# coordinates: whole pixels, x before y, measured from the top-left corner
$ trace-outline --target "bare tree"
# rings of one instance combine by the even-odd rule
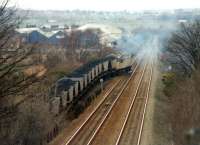
[[[169,101],[169,107],[166,115],[167,117],[167,121],[171,126],[171,132],[172,138],[174,145],[185,145],[189,143],[186,142],[185,135],[190,128],[199,128],[200,124],[199,123],[200,114],[198,110],[200,109],[199,105],[200,101],[199,80],[199,75],[200,53],[200,21],[196,21],[192,23],[181,24],[180,29],[175,33],[173,33],[170,39],[167,44],[167,51],[170,52],[170,56],[168,60],[170,64],[174,66],[180,70],[177,74],[180,74],[181,70],[184,74],[191,76],[189,77],[180,77],[177,75],[173,77],[173,81],[172,78],[169,86],[165,84],[164,93],[168,97]]]
[[[18,122],[19,122],[17,127],[18,131],[17,132],[15,141],[17,141],[24,145],[33,145],[46,144],[46,139],[48,131],[49,131],[53,128],[52,115],[50,114],[48,104],[44,102],[41,100],[37,99],[37,101],[35,101],[29,102],[21,106],[21,111],[19,112],[18,119],[19,117]]]
[[[0,134],[0,139],[1,145],[38,145],[42,144],[43,145],[47,144],[46,139],[47,141],[47,135],[49,131],[51,131],[54,126],[53,118],[49,111],[49,108],[48,103],[45,102],[41,99],[32,99],[28,101],[27,101],[20,105],[19,109],[16,113],[15,121],[11,120],[9,120],[10,122],[2,126],[2,124],[1,123]],[[4,127],[4,129],[1,128]]]
[[[30,61],[30,56],[32,53],[32,46],[23,44],[19,41],[15,34],[15,29],[20,23],[20,18],[16,16],[16,10],[8,7],[9,0],[3,0],[0,5],[0,132],[8,132],[4,134],[5,135],[0,134],[0,138],[5,138],[5,136],[14,134],[12,129],[11,131],[13,122],[15,122],[17,118],[17,111],[18,105],[14,102],[10,104],[9,102],[11,102],[19,96],[28,96],[26,89],[31,86],[36,82],[38,82],[39,79],[37,75],[37,72],[28,76],[24,71],[31,66]]]
[[[190,72],[197,68],[200,61],[200,23],[199,21],[195,21],[194,23],[185,24],[181,24],[180,29],[175,33],[173,33],[171,39],[168,41],[167,46],[167,51],[171,52],[177,59],[177,64],[179,65],[186,70],[186,73],[192,73]]]
[[[24,89],[28,87],[32,84],[37,80],[36,74],[33,74],[29,76],[24,73],[24,71],[26,67],[30,67],[30,63],[29,65],[27,59],[29,57],[32,51],[32,47],[27,45],[22,44],[19,40],[16,40],[15,31],[16,27],[20,24],[20,20],[15,14],[16,12],[17,11],[7,7],[9,0],[4,0],[6,1],[3,1],[0,7],[0,100],[9,96],[15,95],[19,93],[23,92]]]

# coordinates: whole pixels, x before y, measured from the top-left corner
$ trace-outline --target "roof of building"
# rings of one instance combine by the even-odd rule
[[[61,33],[60,32],[59,30],[51,31],[43,31],[39,28],[19,28],[21,29],[16,29],[17,32],[21,34],[29,34],[33,32],[34,32],[38,31],[36,32],[40,33],[48,38],[52,36],[57,33]]]
[[[36,27],[32,28],[22,28],[16,29],[16,31],[23,34],[24,33],[30,33],[34,31],[39,31],[40,29]]]

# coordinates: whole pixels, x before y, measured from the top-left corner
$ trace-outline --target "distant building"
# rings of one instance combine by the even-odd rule
[[[99,30],[94,30],[96,29],[92,30],[89,29],[83,32],[82,33],[80,38],[80,42],[81,46],[84,46],[87,50],[87,48],[89,49],[93,49],[91,48],[95,49],[98,49],[98,44],[100,40],[99,36],[97,32]]]
[[[51,31],[51,26],[49,25],[44,25],[40,27],[41,30],[47,32]]]
[[[21,38],[21,42],[30,43],[48,44],[55,45],[61,45],[67,48],[76,49],[81,49],[79,48],[85,49],[89,49],[86,51],[97,51],[95,50],[91,50],[94,49],[98,49],[101,47],[102,41],[100,38],[102,33],[101,29],[95,27],[89,28],[91,27],[82,27],[76,28],[79,26],[77,25],[73,25],[72,27],[78,29],[65,29],[67,28],[65,27],[70,28],[66,25],[59,27],[59,25],[45,25],[39,28],[30,26],[32,28],[26,28],[16,29],[16,30]]]
[[[51,25],[51,30],[58,30],[59,29],[59,25]]]
[[[34,24],[28,24],[27,23],[26,28],[35,28],[38,27]]]
[[[189,20],[181,19],[177,21],[180,23],[187,23],[188,21]]]
[[[21,38],[21,42],[25,43],[29,43],[33,44],[37,43],[42,44],[61,45],[61,40],[64,39],[65,35],[64,29],[63,31],[59,30],[61,31],[45,31],[41,29],[37,28],[21,28],[23,29],[19,29],[15,30],[17,31],[17,36],[18,34]]]
[[[47,20],[48,23],[56,23],[56,20],[55,20],[49,19],[51,20]]]
[[[28,43],[43,43],[48,39],[45,37],[46,36],[41,33],[39,28],[21,28],[23,29],[18,29],[16,30],[20,36],[23,41],[23,42]]]
[[[47,37],[38,31],[33,31],[27,35],[27,39],[26,39],[28,43],[45,43],[47,41]]]
[[[70,27],[69,26],[65,24],[64,27],[64,29],[70,29]]]
[[[71,24],[71,29],[75,29],[79,27],[79,25],[73,24],[72,26]]]
[[[59,31],[57,32],[50,37],[48,39],[48,43],[51,44],[56,45],[60,45],[61,44],[61,40],[65,38],[65,33],[63,31]]]

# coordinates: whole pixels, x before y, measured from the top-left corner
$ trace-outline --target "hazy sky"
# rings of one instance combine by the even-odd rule
[[[150,10],[154,9],[159,10],[171,9],[182,8],[200,8],[200,0],[12,0],[13,2],[17,4],[18,7],[27,9],[48,10],[48,9],[55,10],[71,10],[75,9],[88,10],[96,10],[115,11],[126,10],[131,11],[146,10]]]

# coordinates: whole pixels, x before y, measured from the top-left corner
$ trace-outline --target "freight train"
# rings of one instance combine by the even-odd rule
[[[51,88],[50,99],[50,110],[54,115],[58,115],[60,111],[60,108],[66,108],[69,104],[83,96],[87,92],[90,87],[99,82],[100,79],[105,79],[111,76],[111,75],[115,75],[124,72],[129,72],[131,69],[134,62],[134,58],[130,56],[123,57],[125,56],[117,57],[112,55],[104,58],[93,61],[90,62],[82,66],[74,71],[70,74],[56,81],[55,85]]]

